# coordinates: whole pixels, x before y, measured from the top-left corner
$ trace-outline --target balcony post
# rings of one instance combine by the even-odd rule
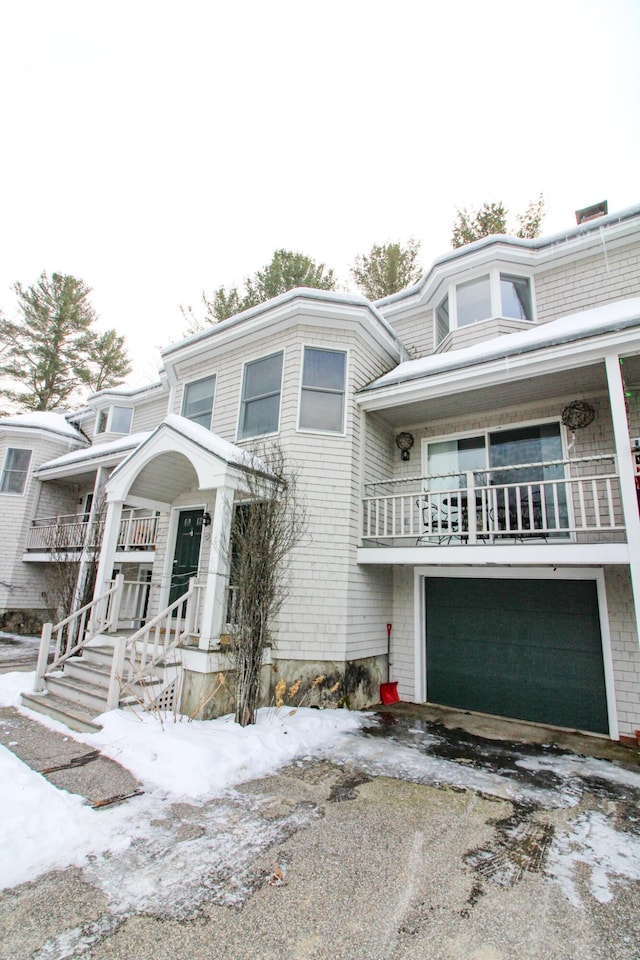
[[[640,642],[640,518],[635,481],[635,472],[630,442],[629,430],[620,365],[620,359],[617,352],[606,355],[605,361],[616,451],[622,507],[629,551],[629,563],[634,602],[637,634]]]
[[[477,513],[475,487],[475,479],[473,471],[466,471],[467,518],[468,526],[468,543],[473,544],[477,543]]]

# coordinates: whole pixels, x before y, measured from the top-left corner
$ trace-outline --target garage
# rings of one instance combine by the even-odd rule
[[[605,734],[609,733],[602,645],[596,585],[594,580],[567,580],[428,577],[425,581],[426,597],[427,697],[430,702],[454,707]]]

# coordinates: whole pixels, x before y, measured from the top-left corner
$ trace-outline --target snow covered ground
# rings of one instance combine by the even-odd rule
[[[576,871],[590,870],[590,894],[602,903],[612,899],[615,885],[640,881],[640,774],[609,762],[560,754],[516,756],[510,771],[435,755],[434,740],[419,726],[400,737],[375,733],[379,722],[372,714],[287,707],[260,710],[257,724],[242,730],[229,716],[209,723],[115,712],[104,715],[101,733],[72,736],[127,767],[144,785],[144,795],[108,809],[92,810],[80,798],[57,789],[0,746],[0,888],[12,887],[52,869],[76,865],[107,894],[115,910],[169,910],[177,917],[205,893],[227,904],[246,895],[246,871],[254,855],[318,815],[313,809],[298,809],[276,822],[260,816],[261,798],[242,792],[241,783],[271,774],[287,764],[305,758],[326,759],[372,776],[384,776],[478,792],[541,810],[573,811],[593,783],[618,792],[630,813],[622,826],[596,810],[577,809],[567,829],[557,831],[547,859],[546,873],[576,906],[582,905],[575,881]],[[33,674],[19,672],[0,675],[0,706],[18,706],[20,692],[31,688]],[[69,735],[63,726],[25,710],[31,717]],[[212,863],[226,883],[214,890]],[[206,839],[206,844],[180,843],[180,830],[186,840]]]

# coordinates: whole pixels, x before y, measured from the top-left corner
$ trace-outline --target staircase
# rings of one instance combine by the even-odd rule
[[[101,729],[95,718],[111,709],[130,707],[148,711],[171,708],[179,692],[181,676],[180,642],[193,627],[193,601],[196,594],[195,582],[191,583],[188,591],[159,615],[135,632],[108,632],[117,622],[117,592],[123,585],[116,582],[109,594],[97,599],[54,627],[47,623],[43,629],[34,692],[22,694],[21,701],[25,707],[49,716],[80,732],[95,732]],[[53,662],[48,664],[51,636],[56,638]],[[97,609],[111,611],[112,615],[96,616]],[[89,627],[92,617],[98,629]],[[184,622],[177,614],[184,613]]]
[[[113,707],[108,707],[109,693],[115,652],[118,643],[127,643],[127,637],[98,635],[82,650],[82,655],[69,658],[65,663],[62,670],[44,676],[44,691],[39,693],[23,693],[21,697],[22,704],[28,708],[62,722],[71,729],[83,732],[98,732],[102,726],[94,719]],[[154,666],[154,673],[135,681],[121,684],[117,707],[130,707],[147,711],[171,706],[172,695],[180,672],[180,661],[175,659],[170,662],[161,661]]]

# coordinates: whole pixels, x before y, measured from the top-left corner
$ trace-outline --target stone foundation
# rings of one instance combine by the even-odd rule
[[[23,636],[39,636],[42,631],[42,627],[45,622],[50,622],[56,620],[50,610],[19,609],[15,610],[8,609],[0,611],[0,631]]]
[[[380,684],[386,681],[387,671],[387,655],[347,661],[318,661],[274,659],[272,675],[271,703],[276,701],[276,686],[281,679],[287,685],[282,697],[285,703],[295,705],[353,709],[358,710],[380,702]],[[290,697],[289,692],[293,687],[294,693]]]

